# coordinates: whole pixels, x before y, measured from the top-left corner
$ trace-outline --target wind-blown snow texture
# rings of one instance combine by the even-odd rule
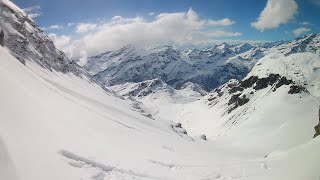
[[[320,164],[320,141],[319,137],[313,139],[314,131],[313,127],[318,123],[320,71],[319,42],[319,35],[310,35],[291,42],[274,46],[269,46],[260,54],[263,59],[249,60],[245,67],[254,67],[242,80],[229,80],[209,93],[203,90],[202,85],[185,78],[179,89],[161,78],[144,79],[135,83],[124,80],[124,84],[116,84],[108,89],[85,75],[81,76],[79,67],[68,65],[68,71],[61,71],[62,64],[68,64],[68,59],[62,59],[58,62],[54,61],[55,53],[39,52],[39,56],[18,53],[7,44],[16,43],[17,39],[6,39],[5,46],[0,48],[0,180],[52,180],[63,179],[74,180],[85,179],[96,180],[119,179],[199,179],[286,180],[317,180],[320,176],[318,168]],[[17,17],[17,13],[26,18],[21,10],[9,1],[1,0],[1,28],[16,27],[3,20],[3,17]],[[190,53],[182,53],[167,47],[163,50],[155,50],[157,54],[166,51],[174,52],[183,56]],[[43,67],[38,58],[42,56],[48,64]],[[140,61],[127,62],[126,66],[136,66]],[[93,69],[99,68],[101,64],[108,63],[102,60],[100,65],[92,64]],[[26,66],[18,61],[21,56],[26,60]],[[59,52],[53,46],[49,52]],[[229,59],[224,62],[231,61],[237,67],[236,61]],[[117,67],[114,63],[122,62],[115,59],[112,66]],[[5,35],[14,31],[5,30]],[[224,44],[219,48],[224,49],[228,44]],[[32,40],[27,38],[28,43],[32,45]],[[162,58],[160,62],[166,61],[170,59]],[[243,50],[235,48],[234,52]],[[147,57],[150,51],[143,54]],[[78,69],[73,72],[72,67]]]

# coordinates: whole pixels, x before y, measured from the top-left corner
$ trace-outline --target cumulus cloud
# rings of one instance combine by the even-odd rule
[[[66,53],[67,56],[71,59],[85,58],[86,60],[87,54],[87,53],[84,42],[80,40],[71,40],[73,39],[69,36],[61,35],[63,36],[56,35],[58,34],[51,33],[50,35],[49,33],[49,38],[53,41],[56,47],[60,50]]]
[[[302,25],[311,25],[311,23],[304,21],[306,22],[299,23]]]
[[[48,27],[44,27],[41,29],[46,30],[60,30],[64,28],[63,26],[57,25],[52,25]]]
[[[42,11],[40,6],[31,6],[33,7],[29,7],[22,10],[27,14],[28,14],[29,17],[34,18],[38,17],[42,15]]]
[[[81,57],[85,54],[87,56],[91,56],[99,54],[109,50],[114,50],[130,44],[140,47],[151,47],[165,45],[172,45],[176,47],[197,46],[205,46],[214,43],[217,39],[241,36],[243,33],[224,30],[224,26],[230,25],[235,22],[229,19],[224,19],[216,21],[208,19],[201,19],[195,11],[190,8],[188,12],[168,13],[162,13],[155,16],[150,20],[140,17],[127,18],[120,16],[115,16],[110,20],[97,23],[81,23],[77,25],[75,31],[82,34],[81,38],[73,40],[63,50],[74,58]]]
[[[48,27],[50,28],[48,29],[63,29],[63,27],[59,25],[53,25]]]
[[[303,27],[300,28],[296,29],[293,31],[293,32],[295,36],[299,36],[310,31],[311,31],[311,29]]]
[[[257,20],[251,24],[253,27],[261,31],[263,31],[267,29],[273,29],[278,27],[282,24],[286,23],[294,17],[298,10],[298,6],[295,0],[268,0],[267,4],[263,11],[261,13]]]
[[[66,47],[70,45],[71,41],[71,38],[67,36],[64,35],[60,36],[56,36],[58,35],[51,33],[53,34],[49,34],[49,38],[54,42],[57,48],[61,50],[65,50]]]
[[[79,33],[83,33],[94,30],[97,26],[97,24],[91,23],[79,23],[76,27],[76,32]]]
[[[217,26],[229,26],[235,23],[235,22],[227,18],[223,18],[225,19],[214,21],[215,20],[210,20],[208,21],[208,25]]]

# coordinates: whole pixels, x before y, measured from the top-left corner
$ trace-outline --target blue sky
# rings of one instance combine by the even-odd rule
[[[88,1],[72,0],[57,0],[53,1],[43,0],[11,0],[20,7],[26,9],[35,20],[55,40],[60,48],[71,51],[70,44],[81,46],[86,46],[82,53],[92,55],[110,49],[117,48],[127,43],[132,43],[139,42],[144,45],[149,45],[150,43],[161,44],[175,44],[178,46],[205,46],[215,42],[224,41],[256,41],[265,40],[270,41],[291,39],[297,36],[309,33],[315,33],[320,32],[320,0],[92,0]],[[98,39],[103,39],[103,41],[113,45],[94,47],[96,43],[100,43]],[[96,42],[89,42],[89,38],[98,40]],[[170,36],[170,38],[162,38],[157,36]],[[184,13],[179,16],[175,13]],[[109,36],[112,38],[100,38]],[[144,37],[141,33],[147,34]],[[150,32],[145,30],[150,28]],[[184,23],[179,24],[182,20]],[[150,33],[160,31],[157,33]]]

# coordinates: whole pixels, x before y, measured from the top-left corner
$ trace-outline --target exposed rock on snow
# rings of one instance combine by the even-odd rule
[[[319,124],[318,125],[314,127],[315,131],[315,133],[314,138],[320,135],[320,106],[319,109],[318,116],[319,120]]]
[[[4,46],[4,33],[1,27],[0,28],[0,45],[3,46]]]
[[[4,44],[19,61],[25,64],[28,60],[29,61],[35,62],[41,66],[49,70],[53,70],[65,73],[69,73],[79,74],[84,72],[77,64],[69,60],[63,52],[58,50],[54,45],[52,41],[39,27],[30,17],[14,4],[8,0],[0,0],[0,27],[3,31],[4,39]]]
[[[229,113],[236,108],[245,104],[250,100],[248,97],[252,96],[256,91],[267,88],[268,86],[272,86],[272,91],[276,91],[279,88],[284,85],[290,85],[291,83],[290,90],[287,92],[290,94],[297,94],[303,92],[301,91],[308,92],[305,88],[294,84],[293,80],[289,80],[285,77],[278,74],[274,74],[270,73],[268,77],[260,78],[257,76],[252,76],[238,83],[238,85],[230,84],[228,84],[229,87],[233,87],[228,91],[232,95],[228,103],[228,105],[234,105],[229,109],[228,113]],[[241,93],[246,90],[249,89],[246,93]]]

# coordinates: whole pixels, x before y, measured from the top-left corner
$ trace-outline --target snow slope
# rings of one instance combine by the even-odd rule
[[[138,57],[129,45],[117,53],[113,52],[106,53],[107,58],[114,54],[114,61],[101,61],[105,66],[100,69],[93,68],[99,71],[110,65],[124,73],[128,67],[144,64],[140,57],[154,57],[149,67],[164,67],[164,72],[172,72],[167,76],[168,83],[160,79],[142,80],[150,76],[137,77],[137,83],[126,82],[126,78],[120,80],[126,83],[111,87],[118,95],[90,78],[82,69],[63,57],[48,38],[44,44],[35,42],[45,36],[19,8],[7,0],[1,0],[1,9],[0,24],[5,31],[6,38],[5,47],[0,47],[0,179],[13,180],[27,180],[86,179],[95,180],[118,179],[214,179],[222,180],[233,179],[259,180],[264,179],[317,180],[320,176],[318,169],[320,162],[319,150],[320,146],[319,137],[313,139],[314,132],[313,127],[318,123],[320,62],[318,47],[318,35],[312,35],[262,50],[264,47],[254,48],[247,45],[231,46],[224,44],[203,50],[194,50],[183,53],[167,47],[146,52],[140,49]],[[183,70],[189,70],[189,64],[196,65],[203,63],[192,63],[195,58],[181,60],[177,57],[195,57],[211,55],[228,58],[213,58],[215,65],[222,64],[221,72],[226,70],[224,65],[246,67],[255,65],[250,73],[242,81],[230,80],[228,75],[223,77],[227,82],[207,95],[199,85],[183,80],[179,89],[175,89],[169,85],[175,83],[175,77],[190,77],[175,68],[181,66]],[[256,63],[251,59],[265,56]],[[126,61],[121,57],[133,56]],[[240,53],[237,57],[232,56],[233,52]],[[23,46],[19,48],[12,48],[19,46],[20,39]]]
[[[204,135],[218,147],[223,147],[227,145],[239,151],[247,152],[266,158],[262,167],[268,170],[265,175],[255,179],[317,179],[320,175],[317,169],[320,159],[317,155],[319,144],[317,139],[313,140],[314,131],[313,127],[318,123],[318,113],[320,102],[319,97],[320,57],[314,53],[295,53],[287,56],[282,53],[274,51],[259,61],[243,81],[231,80],[200,100],[186,97],[183,99],[159,89],[144,96],[135,96],[135,99],[144,104],[155,119],[171,120],[181,123],[191,137],[200,137]],[[129,82],[126,86],[119,85],[111,88],[119,93],[130,90]],[[284,173],[291,170],[296,170],[291,174]],[[308,151],[307,156],[303,155]],[[299,168],[303,170],[297,172]]]
[[[6,163],[9,158],[13,162],[6,174],[13,172],[14,179],[35,180],[50,179],[54,180],[59,179],[194,179],[238,177],[242,176],[241,168],[249,167],[248,174],[262,171],[259,161],[249,162],[243,157],[246,152],[233,152],[222,147],[217,148],[214,144],[209,144],[200,139],[193,140],[173,129],[171,124],[165,121],[154,120],[144,116],[132,106],[132,102],[116,98],[113,93],[107,93],[99,86],[77,76],[48,71],[32,63],[28,63],[26,67],[20,63],[5,49],[0,46],[0,77],[1,85],[0,120],[1,150],[6,149],[5,153],[1,152],[1,165]],[[234,161],[242,162],[234,167]],[[2,173],[0,178],[6,178]]]
[[[7,50],[0,47],[0,77],[1,85],[0,118],[1,150],[6,149],[1,155],[0,165],[10,165],[6,172],[1,178],[8,178],[4,175],[9,174],[14,179],[35,180],[49,179],[181,179],[262,179],[269,176],[281,177],[286,174],[270,171],[270,167],[284,168],[287,163],[293,161],[289,157],[293,155],[285,153],[273,155],[274,159],[264,159],[265,150],[255,151],[244,150],[239,147],[247,147],[246,142],[239,146],[234,146],[235,142],[229,145],[231,139],[212,141],[208,141],[192,136],[181,134],[172,127],[178,127],[163,119],[151,118],[144,116],[133,106],[132,101],[118,98],[111,92],[107,92],[87,79],[46,70],[33,63],[24,66],[11,56]],[[265,143],[263,137],[269,137],[269,133],[260,133],[258,137]],[[319,147],[319,143],[304,145],[309,149]],[[307,104],[316,102],[305,99]],[[247,126],[241,129],[253,130]],[[267,143],[262,147],[268,147],[271,143]],[[308,173],[301,177],[310,177]],[[320,162],[314,160],[315,166]],[[234,130],[234,134],[241,134]],[[293,137],[300,137],[296,133]],[[303,138],[303,143],[307,140]]]
[[[159,122],[143,116],[132,107],[129,102],[117,98],[112,93],[108,94],[98,86],[73,75],[64,75],[60,73],[51,73],[33,64],[29,64],[27,68],[17,62],[5,49],[1,48],[1,87],[2,91],[1,96],[2,100],[0,106],[1,126],[0,130],[3,141],[20,179],[91,179],[96,179],[100,176],[131,179],[135,177],[146,178],[161,177],[162,172],[167,171],[158,161],[165,163],[175,162],[177,158],[176,150],[192,147],[192,142],[183,138],[171,129],[170,124]],[[168,173],[169,178],[177,173]],[[167,150],[163,146],[175,149]],[[181,158],[188,162],[188,158]],[[168,138],[173,141],[167,142]],[[160,165],[161,170],[157,171]]]

